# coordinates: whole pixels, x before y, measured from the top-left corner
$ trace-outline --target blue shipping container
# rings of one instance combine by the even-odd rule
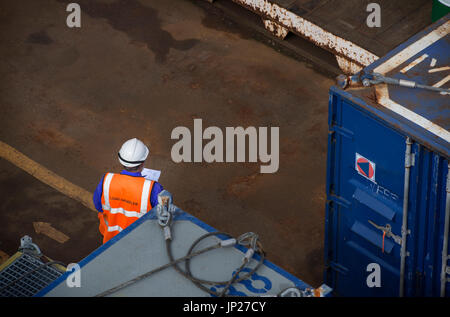
[[[329,123],[325,244],[325,283],[331,286],[337,296],[450,296],[450,273],[448,244],[449,194],[450,94],[417,87],[414,83],[445,89],[450,87],[450,15],[447,15],[356,75],[340,79],[340,85],[331,88],[329,98]],[[394,78],[389,84],[385,78]]]

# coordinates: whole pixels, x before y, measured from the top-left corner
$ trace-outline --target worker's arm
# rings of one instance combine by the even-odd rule
[[[158,205],[158,194],[163,190],[163,186],[159,183],[158,182],[154,182],[150,197],[150,201],[152,208]]]
[[[99,230],[102,235],[104,235],[105,227],[106,227],[102,206],[101,199],[103,188],[103,184],[104,176],[103,176],[95,191],[93,195],[93,201],[94,205],[98,212],[99,226]]]
[[[103,185],[104,176],[103,176],[96,189],[93,195],[93,201],[94,205],[98,212],[102,213],[103,212],[101,198],[102,197]]]

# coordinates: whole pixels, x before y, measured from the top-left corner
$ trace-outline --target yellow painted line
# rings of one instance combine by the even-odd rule
[[[54,173],[17,150],[0,140],[0,157],[5,159],[41,181],[67,196],[72,198],[78,201],[85,206],[90,209],[97,212],[92,201],[92,193],[74,184],[60,176]]]
[[[19,257],[21,256],[22,252],[16,252],[15,254],[10,257],[4,262],[0,265],[0,271],[1,271],[8,266],[13,262]]]
[[[41,233],[56,241],[60,243],[64,243],[70,239],[70,237],[58,230],[53,227],[52,227],[50,223],[42,222],[33,222],[33,226],[35,230],[36,233],[39,234]]]
[[[0,252],[0,264],[4,263],[9,257],[9,255],[3,251],[1,249]]]

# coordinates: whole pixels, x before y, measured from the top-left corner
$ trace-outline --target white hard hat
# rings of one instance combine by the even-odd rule
[[[134,138],[125,142],[122,146],[118,154],[119,162],[126,167],[135,167],[143,163],[146,159],[149,153],[149,150],[145,144],[141,141],[136,138]]]

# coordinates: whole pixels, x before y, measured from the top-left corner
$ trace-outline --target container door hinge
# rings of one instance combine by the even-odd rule
[[[405,162],[405,167],[409,168],[410,167],[415,166],[415,153],[410,153],[408,154],[407,152]]]
[[[446,275],[449,275],[450,276],[450,266],[447,266],[445,270]],[[450,277],[448,277],[446,278],[446,282],[450,282]],[[450,255],[447,257],[450,258]]]
[[[329,263],[329,267],[333,270],[344,275],[347,275],[349,271],[348,268],[345,267],[340,264],[332,261]]]
[[[336,125],[334,125],[330,128],[329,133],[337,133],[342,136],[352,140],[354,137],[354,133],[350,130],[343,127]]]
[[[448,264],[445,268],[445,273],[448,275],[450,275],[450,265],[449,267]],[[446,259],[447,261],[450,260],[450,255],[447,255]],[[445,263],[447,264],[447,262]]]
[[[339,205],[345,208],[349,208],[351,206],[351,202],[343,198],[343,197],[331,194],[328,198],[329,198],[330,201],[334,202]]]

